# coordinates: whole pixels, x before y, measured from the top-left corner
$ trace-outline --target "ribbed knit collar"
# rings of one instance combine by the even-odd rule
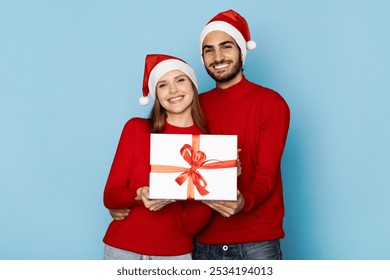
[[[183,134],[191,134],[199,131],[198,127],[194,124],[188,127],[180,127],[169,124],[166,120],[165,122],[164,133],[168,133]]]
[[[236,84],[225,89],[219,88],[217,87],[214,89],[217,94],[221,94],[225,97],[234,98],[239,98],[247,94],[251,91],[253,84],[246,79],[244,75],[241,80],[241,81]]]

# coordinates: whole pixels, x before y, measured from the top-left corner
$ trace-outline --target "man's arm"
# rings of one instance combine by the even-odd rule
[[[124,208],[126,209],[108,209],[111,216],[114,220],[119,221],[124,219],[129,215],[130,209],[128,208]]]

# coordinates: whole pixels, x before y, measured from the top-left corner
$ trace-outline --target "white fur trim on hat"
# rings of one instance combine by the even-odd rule
[[[174,59],[167,59],[157,64],[153,69],[150,74],[148,82],[149,93],[151,94],[154,99],[155,97],[155,92],[157,83],[161,77],[167,73],[168,72],[175,70],[179,70],[186,74],[192,81],[195,85],[198,90],[198,86],[195,74],[192,68],[186,63],[180,60]]]

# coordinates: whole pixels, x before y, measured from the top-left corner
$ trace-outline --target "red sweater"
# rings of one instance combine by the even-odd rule
[[[135,118],[128,121],[124,127],[122,133],[104,191],[104,205],[110,209],[131,208],[130,215],[121,221],[111,221],[103,241],[110,246],[146,255],[154,255],[169,256],[185,254],[193,251],[193,237],[207,222],[211,216],[212,210],[201,202],[191,201],[178,201],[170,204],[158,211],[150,211],[139,201],[135,201],[136,189],[145,186],[149,186],[150,156],[150,128],[147,119]],[[195,125],[187,128],[176,127],[166,123],[164,133],[175,134],[200,134],[201,132]]]
[[[209,129],[212,134],[233,134],[238,135],[238,148],[242,149],[239,155],[242,166],[242,172],[238,179],[238,188],[243,195],[245,202],[243,210],[238,214],[227,218],[215,213],[210,222],[196,237],[198,241],[208,244],[225,244],[255,242],[278,239],[284,237],[284,232],[282,226],[284,210],[280,164],[288,132],[290,115],[288,106],[282,97],[274,91],[250,82],[244,77],[239,83],[227,89],[216,88],[200,95],[201,105],[206,116]]]

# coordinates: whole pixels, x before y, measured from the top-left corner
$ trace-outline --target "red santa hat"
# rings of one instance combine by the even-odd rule
[[[256,48],[256,42],[251,39],[250,34],[249,27],[245,19],[239,14],[233,10],[229,10],[220,13],[210,20],[207,24],[203,29],[200,36],[200,49],[202,55],[202,45],[204,40],[208,33],[215,31],[221,31],[225,32],[231,36],[237,43],[242,53],[243,57],[243,63],[245,60],[247,50],[252,50]],[[203,57],[202,60],[203,63]]]
[[[149,92],[154,99],[156,94],[155,92],[157,83],[162,76],[169,72],[173,70],[180,70],[189,77],[197,88],[198,88],[196,77],[194,72],[192,68],[183,60],[176,57],[162,54],[148,54],[145,59],[145,65],[143,83],[142,89],[143,93],[143,96],[139,98],[139,103],[142,105],[147,105],[149,102],[148,94]]]

